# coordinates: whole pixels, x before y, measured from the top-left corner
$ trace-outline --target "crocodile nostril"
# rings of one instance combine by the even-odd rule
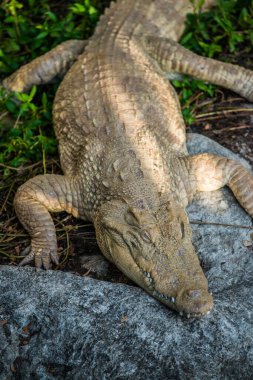
[[[194,288],[194,284],[193,287],[189,289],[183,289],[177,294],[176,301],[176,307],[179,312],[183,312],[190,316],[191,315],[196,315],[200,316],[208,313],[212,309],[213,305],[213,300],[212,295],[208,293],[207,289],[203,288],[197,288],[199,287]]]
[[[192,290],[189,290],[185,293],[191,298],[196,298],[200,297],[202,293],[200,289],[196,289]]]

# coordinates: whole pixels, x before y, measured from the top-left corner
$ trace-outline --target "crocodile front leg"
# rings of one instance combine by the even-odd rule
[[[226,185],[230,188],[241,205],[252,218],[253,216],[253,175],[238,162],[227,158],[206,153],[186,157],[184,158],[189,175],[189,190],[194,192],[199,191],[211,191],[216,190]]]
[[[28,181],[19,188],[16,194],[14,202],[15,210],[18,217],[21,222],[32,238],[30,248],[25,250],[28,254],[19,265],[23,265],[35,260],[35,266],[38,268],[43,267],[47,269],[50,268],[51,262],[58,264],[57,244],[54,223],[48,211],[55,212],[66,211],[72,214],[76,217],[79,216],[84,217],[82,210],[78,205],[80,204],[77,189],[74,183],[73,183],[65,177],[60,175],[40,175]]]
[[[8,91],[27,92],[34,85],[39,85],[47,83],[54,79],[57,76],[63,76],[78,57],[84,50],[87,43],[87,41],[69,40],[59,45],[45,54],[35,59],[29,63],[23,66],[3,81],[3,85]]]
[[[163,71],[168,72],[172,72],[186,74],[197,78],[229,89],[239,94],[248,100],[253,102],[253,72],[242,67],[233,64],[225,63],[212,59],[203,57],[196,54],[183,47],[175,41],[169,39],[149,36],[143,38],[143,44],[146,50],[159,64]]]

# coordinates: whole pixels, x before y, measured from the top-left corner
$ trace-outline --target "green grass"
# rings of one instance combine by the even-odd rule
[[[22,3],[15,0],[5,0],[0,7],[0,79],[6,77],[23,64],[44,53],[61,42],[70,39],[84,39],[92,34],[100,13],[109,1],[83,0],[70,2],[42,0],[28,0]],[[0,89],[0,170],[4,176],[8,176],[12,171],[11,167],[15,168],[41,160],[45,163],[48,158],[57,155],[57,147],[52,126],[51,115],[52,102],[58,83],[38,88],[33,88],[29,94],[22,94],[16,95],[20,103],[15,102],[15,97]],[[199,7],[202,1],[194,1],[195,13],[188,16],[186,29],[181,41],[184,46],[199,54],[212,58],[231,59],[231,54],[238,60],[238,52],[243,52],[244,56],[252,53],[253,33],[253,1],[245,0],[219,0],[215,9],[209,12],[199,13]],[[215,87],[186,77],[182,82],[174,81],[175,86],[179,92],[185,120],[189,124],[194,122],[194,116],[192,112],[192,106],[196,92],[201,97],[212,97],[215,93]]]
[[[253,67],[253,62],[248,61],[246,57],[252,56],[253,50],[253,1],[249,0],[217,0],[217,6],[208,12],[201,13],[199,10],[204,1],[191,1],[194,5],[195,10],[194,14],[189,14],[187,18],[185,31],[180,41],[183,46],[200,55],[233,63],[245,65],[252,69]],[[187,77],[182,81],[172,81],[180,94],[180,100],[184,117],[187,124],[192,124],[195,119],[192,113],[192,107],[196,98],[194,95],[198,93],[198,100],[207,97],[213,97],[216,91],[216,87],[198,80]]]
[[[0,78],[2,79],[10,74],[23,64],[51,49],[63,41],[70,39],[85,39],[92,34],[100,13],[106,3],[101,1],[96,3],[89,0],[70,2],[65,6],[62,1],[29,0],[25,2],[11,0],[3,2],[0,8]],[[44,164],[46,159],[57,154],[57,145],[52,127],[51,112],[53,99],[58,83],[38,88],[34,87],[29,94],[8,95],[3,88],[0,88],[0,165],[0,170],[5,177],[11,173],[10,167],[16,167],[44,159]],[[19,100],[19,104],[15,101],[15,97]]]

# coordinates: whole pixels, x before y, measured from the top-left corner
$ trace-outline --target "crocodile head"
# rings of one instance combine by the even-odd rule
[[[191,242],[191,231],[186,213],[180,206],[174,206],[169,202],[155,210],[130,206],[125,201],[115,200],[103,204],[97,213],[94,221],[98,243],[103,254],[131,279],[153,296],[165,304],[183,314],[198,317],[208,313],[213,305],[212,295],[208,292],[208,284]]]

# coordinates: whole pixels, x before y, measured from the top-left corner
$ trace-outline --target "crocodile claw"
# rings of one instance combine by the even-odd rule
[[[50,269],[53,263],[57,265],[59,264],[58,254],[53,252],[49,249],[45,249],[45,250],[41,249],[33,250],[31,245],[27,247],[22,251],[22,256],[24,255],[25,256],[23,260],[19,263],[19,266],[23,266],[33,261],[34,259],[36,269],[44,268],[45,269]]]

